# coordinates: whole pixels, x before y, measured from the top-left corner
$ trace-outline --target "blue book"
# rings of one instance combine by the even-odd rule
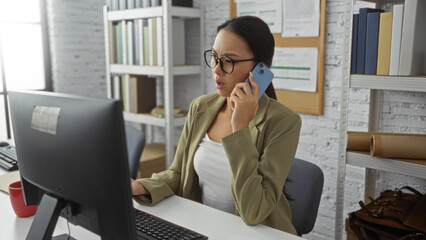
[[[375,75],[377,72],[377,66],[378,44],[379,32],[380,16],[380,12],[374,12],[372,13],[368,13],[367,16],[367,28],[366,37],[365,70],[365,74],[370,74]]]
[[[352,38],[352,44],[351,63],[351,69],[350,73],[353,74],[357,73],[357,58],[358,40],[358,30],[359,14],[354,14],[353,17],[353,26],[352,31],[353,29]]]
[[[377,9],[365,8],[361,8],[359,11],[358,32],[357,56],[357,62],[356,73],[359,74],[364,74],[365,72],[365,61],[366,45],[366,41],[367,19],[367,14],[373,12],[383,12],[383,10]]]

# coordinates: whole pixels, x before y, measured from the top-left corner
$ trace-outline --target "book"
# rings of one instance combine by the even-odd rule
[[[156,24],[157,28],[156,31],[157,37],[156,35],[157,45],[157,65],[159,66],[163,66],[163,35],[162,30],[163,32],[162,23],[162,17],[157,17],[156,20]]]
[[[353,74],[354,74],[358,71],[356,71],[357,61],[357,54],[358,36],[358,28],[359,14],[354,14],[353,16],[352,41],[351,61],[351,69],[350,73]]]
[[[365,51],[365,68],[364,73],[367,74],[375,75],[377,71],[377,60],[378,46],[379,28],[380,16],[380,12],[372,12],[367,14],[366,38]]]
[[[126,0],[119,0],[119,10],[123,10],[127,9],[127,4]]]
[[[121,78],[121,88],[122,92],[121,93],[123,104],[123,109],[125,112],[129,112],[130,111],[129,100],[129,75],[127,74],[123,74]]]
[[[127,0],[127,9],[131,9],[135,8],[135,0]]]
[[[365,64],[366,44],[367,22],[367,14],[373,12],[382,12],[384,11],[379,9],[365,8],[361,8],[359,11],[358,31],[358,35],[357,56],[357,66],[356,70],[357,70],[356,74],[364,74],[365,72]]]
[[[128,112],[130,112],[134,113],[134,100],[136,96],[135,97],[134,90],[134,81],[135,77],[131,75],[128,78],[128,108]]]
[[[140,65],[140,58],[139,51],[140,53],[139,46],[140,48],[139,41],[139,22],[138,20],[140,19],[135,19],[133,22],[133,27],[134,33],[133,37],[134,41],[133,40],[134,52],[134,64],[136,65]]]
[[[156,79],[147,77],[148,76],[143,76],[139,75],[132,78],[133,84],[133,101],[132,105],[133,107],[132,111],[135,113],[149,113],[156,105]]]
[[[151,7],[151,0],[142,0],[142,6],[143,8],[147,7]]]
[[[117,36],[118,43],[117,47],[118,55],[118,62],[119,64],[123,64],[123,51],[122,53],[123,46],[122,29],[122,21],[118,23],[118,31]]]
[[[116,75],[114,75],[112,81],[112,98],[117,99],[121,99],[121,91],[120,76]]]
[[[126,21],[121,21],[120,36],[120,46],[121,64],[128,64],[127,58],[127,32]]]
[[[137,33],[138,35],[138,43],[137,41],[138,47],[139,65],[143,65],[145,64],[144,57],[144,23],[142,19],[138,19],[136,20],[138,23],[137,27],[138,29]]]
[[[114,33],[113,28],[114,30],[113,22],[109,21],[108,24],[108,33],[109,51],[109,63],[115,63],[115,59],[114,52],[115,54],[114,47],[115,47],[114,42]]]
[[[380,18],[379,35],[378,45],[377,66],[377,75],[389,75],[390,58],[391,44],[392,28],[393,12],[385,12],[380,14]]]
[[[393,6],[393,15],[392,26],[391,47],[390,60],[389,75],[399,75],[400,53],[401,48],[402,30],[403,23],[404,5],[402,4],[398,4]]]
[[[133,65],[134,64],[134,60],[133,51],[134,51],[133,44],[134,40],[133,42],[134,37],[133,32],[133,21],[127,21],[127,26],[126,24],[127,30],[127,49],[128,63],[129,65]]]
[[[185,63],[185,23],[183,18],[173,18],[172,22],[173,26],[172,32],[173,40],[173,65],[175,66],[180,65],[184,65]]]
[[[403,22],[402,38],[400,56],[400,60],[399,75],[419,75],[426,74],[426,30],[425,26],[426,20],[426,0],[407,0],[405,2]]]
[[[112,11],[120,10],[119,9],[119,0],[112,0],[111,12]]]
[[[144,23],[143,30],[143,45],[144,61],[144,65],[149,65],[149,42],[148,38],[149,34],[147,22],[146,22],[146,26]],[[147,20],[143,20],[145,21]]]
[[[148,46],[149,56],[149,63],[148,65],[152,66],[157,65],[157,53],[156,28],[156,18],[149,18],[148,21],[148,42],[149,48]]]
[[[165,116],[165,110],[164,106],[157,106],[151,110],[151,114],[156,117],[164,118]],[[185,112],[182,108],[178,107],[174,107],[173,111],[174,117],[181,117],[185,116],[186,113]]]
[[[152,7],[157,6],[161,6],[161,0],[151,0],[151,6],[154,6]]]

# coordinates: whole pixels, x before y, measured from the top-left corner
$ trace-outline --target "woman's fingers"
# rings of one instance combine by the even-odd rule
[[[252,74],[252,72],[250,72],[249,76],[249,80],[251,85],[253,89],[252,92],[253,94],[256,98],[257,100],[259,97],[259,85],[256,83]]]
[[[253,94],[249,84],[245,82],[241,82],[236,84],[233,91],[240,97],[242,97],[245,95],[250,96],[254,95]],[[243,93],[244,95],[242,95]]]

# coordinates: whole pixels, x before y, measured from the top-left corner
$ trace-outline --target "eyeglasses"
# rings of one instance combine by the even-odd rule
[[[204,56],[206,64],[209,68],[213,68],[217,66],[218,63],[220,63],[220,67],[225,73],[230,74],[233,72],[235,63],[249,61],[258,61],[254,58],[250,59],[234,60],[226,56],[222,56],[218,57],[211,51],[213,50],[207,50],[205,51],[204,52]]]

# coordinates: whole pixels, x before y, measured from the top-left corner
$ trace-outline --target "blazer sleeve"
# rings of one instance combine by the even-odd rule
[[[186,120],[179,142],[178,147],[176,151],[174,160],[171,166],[167,170],[154,174],[149,178],[138,179],[136,180],[146,188],[150,193],[150,195],[143,195],[135,196],[134,198],[139,204],[146,205],[153,205],[165,198],[174,195],[178,193],[180,183],[183,158],[185,149],[186,142],[187,142],[193,119],[194,115],[194,100],[190,106],[189,113]]]
[[[266,131],[262,139],[263,143],[262,151],[259,153],[250,133],[250,128],[245,128],[240,130],[227,136],[221,140],[229,161],[232,172],[231,187],[237,210],[245,223],[251,225],[260,223],[268,217],[274,209],[282,195],[284,184],[293,162],[298,143],[301,125],[301,120],[299,115],[293,113],[282,118],[282,117],[267,120],[270,124],[265,124],[262,131]]]

